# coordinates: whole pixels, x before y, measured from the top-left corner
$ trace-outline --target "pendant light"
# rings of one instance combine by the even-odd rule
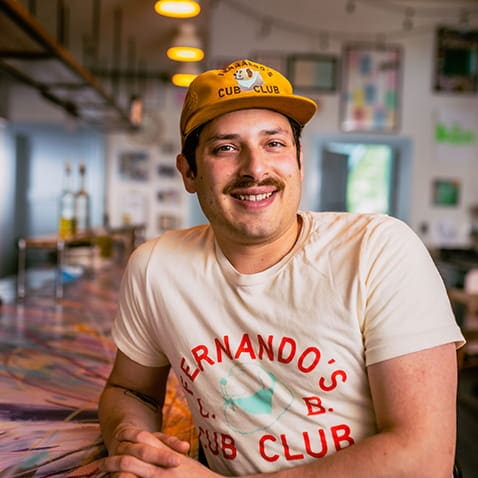
[[[161,15],[170,17],[179,18],[191,18],[197,16],[200,12],[200,6],[198,2],[193,0],[160,0],[155,3],[154,8],[157,13]]]
[[[194,24],[182,24],[177,35],[173,40],[171,46],[168,48],[167,53],[168,58],[176,61],[189,62],[201,61],[204,57],[204,53],[201,42],[196,32]]]
[[[172,76],[171,80],[174,85],[180,87],[188,87],[193,80],[197,76],[201,73],[197,63],[181,63],[176,73]]]

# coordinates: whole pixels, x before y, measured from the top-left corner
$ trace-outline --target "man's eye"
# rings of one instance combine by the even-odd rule
[[[229,144],[224,144],[226,145],[221,145],[214,148],[214,152],[216,153],[233,151],[234,149],[234,147],[233,146]]]
[[[283,146],[285,145],[281,142],[277,140],[273,140],[268,143],[269,146],[274,148]]]

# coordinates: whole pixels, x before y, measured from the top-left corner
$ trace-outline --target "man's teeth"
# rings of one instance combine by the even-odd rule
[[[239,199],[242,200],[247,201],[251,201],[255,202],[263,200],[271,196],[272,196],[272,192],[268,192],[270,193],[266,193],[255,195],[238,195]]]

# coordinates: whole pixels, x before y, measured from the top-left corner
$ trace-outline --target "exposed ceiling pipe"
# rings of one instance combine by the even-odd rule
[[[136,55],[136,42],[134,37],[130,37],[128,40],[127,63],[127,69],[133,72],[133,77],[128,83],[128,97],[138,93],[137,88],[137,79],[136,72],[137,74]]]
[[[118,74],[121,68],[121,46],[122,24],[122,10],[119,6],[114,9],[113,28],[113,50],[112,54],[113,62],[112,90],[115,97],[118,97],[119,89],[119,80],[120,78]]]
[[[94,68],[98,68],[99,52],[100,37],[100,33],[101,25],[100,27],[101,9],[101,0],[93,0],[92,9],[92,64]]]
[[[0,0],[0,13],[4,14],[10,21],[5,20],[5,24],[16,35],[24,36],[33,46],[23,50],[9,47],[1,52],[0,66],[12,76],[22,82],[34,87],[48,100],[60,106],[71,115],[82,117],[82,108],[96,108],[99,114],[100,109],[110,116],[102,115],[103,121],[107,121],[114,127],[135,127],[130,121],[128,112],[118,104],[116,96],[108,94],[100,83],[92,73],[75,60],[69,51],[56,41],[28,11],[17,0]],[[42,60],[55,61],[70,72],[73,77],[67,84],[41,79],[24,67],[28,61],[37,62]],[[84,106],[80,97],[77,102],[65,97],[64,93],[66,89],[89,92],[98,97],[98,101],[93,100]],[[35,2],[30,2],[30,8],[35,9]],[[101,118],[97,124],[101,125]]]
[[[28,8],[30,13],[35,16],[36,14],[36,0],[29,0],[28,3]]]
[[[68,36],[67,29],[68,31],[67,18],[67,8],[64,0],[57,0],[57,42],[61,45],[67,48],[68,46]]]

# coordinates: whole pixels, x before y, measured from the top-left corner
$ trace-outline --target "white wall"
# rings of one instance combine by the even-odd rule
[[[411,167],[410,204],[409,223],[418,232],[423,222],[430,225],[430,233],[422,238],[431,245],[436,245],[439,240],[436,232],[442,225],[456,229],[456,236],[450,240],[449,245],[468,246],[468,233],[470,221],[468,210],[471,204],[478,204],[478,154],[471,161],[458,161],[452,157],[444,161],[437,161],[434,139],[434,119],[437,113],[445,109],[465,114],[470,111],[475,117],[475,130],[478,136],[478,95],[440,94],[432,92],[432,77],[434,65],[435,28],[429,20],[423,27],[398,35],[388,42],[403,46],[403,77],[401,93],[401,127],[397,135],[411,139],[413,154]],[[401,21],[397,16],[377,9],[366,10],[367,6],[361,3],[354,15],[345,15],[340,2],[295,2],[295,8],[304,10],[295,15],[291,3],[278,0],[275,10],[267,9],[271,2],[242,2],[243,12],[233,8],[226,2],[218,2],[212,16],[211,34],[208,55],[210,62],[214,64],[223,59],[253,58],[256,51],[282,55],[300,52],[334,54],[340,58],[343,46],[352,42],[363,41],[363,34],[354,36],[353,32],[395,32]],[[340,94],[336,93],[316,96],[321,109],[304,131],[304,150],[306,159],[319,153],[315,150],[314,136],[345,134],[339,128]],[[458,208],[436,207],[432,204],[432,182],[434,178],[451,178],[459,180],[462,186],[462,197]],[[325,30],[337,33],[329,37],[328,48],[321,48],[320,41],[308,33],[312,24],[318,31]],[[270,19],[268,31],[261,28],[261,16],[251,17],[248,10],[249,6]],[[317,13],[308,19],[304,11],[317,9]],[[275,22],[273,18],[282,18],[286,25]],[[297,27],[301,21],[306,25],[302,32]],[[454,2],[444,2],[440,7],[452,6]],[[344,39],[340,39],[339,33],[345,33]],[[478,28],[475,15],[474,26]],[[289,16],[285,15],[288,7]]]
[[[470,224],[469,207],[478,202],[478,154],[470,161],[462,161],[453,156],[444,161],[437,158],[436,144],[434,140],[434,121],[438,112],[445,110],[466,113],[471,112],[475,120],[475,130],[478,135],[478,95],[438,94],[431,91],[431,74],[433,66],[434,48],[434,37],[432,32],[409,39],[403,43],[405,50],[405,61],[403,87],[402,132],[414,140],[414,150],[411,201],[413,208],[411,212],[411,223],[416,229],[421,222],[429,222],[431,227],[430,243],[438,240],[436,233],[441,224],[449,224],[455,227],[459,236],[457,243],[466,242]],[[462,183],[462,197],[458,208],[437,207],[432,205],[432,178],[456,178]]]
[[[119,133],[108,136],[106,156],[107,172],[107,208],[111,225],[118,226],[129,223],[147,223],[146,238],[157,236],[169,227],[186,227],[197,222],[190,214],[192,197],[185,192],[181,178],[175,167],[177,154],[180,149],[178,124],[180,109],[184,98],[185,90],[181,88],[169,87],[163,84],[158,94],[145,92],[147,100],[143,130],[132,134]],[[123,153],[144,153],[147,157],[145,164],[147,177],[142,181],[126,177],[120,170],[120,158]],[[168,176],[160,173],[159,168],[167,167],[174,171],[174,175]]]
[[[72,164],[74,175],[74,188],[79,187],[78,166],[82,161],[87,166],[86,186],[91,195],[91,206],[92,224],[97,227],[103,222],[105,180],[104,175],[104,138],[98,132],[77,124],[66,118],[63,112],[40,99],[37,93],[30,88],[12,87],[9,96],[8,121],[0,121],[0,277],[15,273],[16,269],[16,239],[21,236],[36,236],[53,234],[57,231],[58,211],[58,199],[63,185],[63,167],[66,160]]]
[[[438,162],[433,137],[434,119],[437,112],[445,110],[478,115],[478,95],[436,95],[431,88],[434,56],[434,26],[425,27],[388,39],[392,43],[402,45],[404,51],[401,117],[401,128],[395,137],[411,140],[413,153],[410,166],[410,209],[407,220],[417,232],[424,221],[430,225],[431,233],[423,239],[432,246],[438,241],[434,230],[444,226],[455,228],[458,233],[450,245],[466,245],[469,220],[468,207],[478,202],[478,157],[468,161],[457,161],[454,157]],[[363,40],[363,35],[353,33],[378,31],[387,32],[400,30],[401,19],[376,8],[371,15],[367,2],[359,2],[360,7],[353,15],[344,15],[343,2],[337,1],[296,0],[293,4],[285,0],[243,0],[234,4],[252,8],[263,15],[252,17],[247,13],[232,9],[227,1],[216,2],[211,17],[206,67],[224,59],[252,58],[258,51],[283,55],[296,52],[333,54],[340,58],[344,44]],[[146,135],[134,138],[120,133],[107,138],[106,161],[108,182],[107,201],[113,225],[121,223],[121,202],[125,189],[134,191],[135,186],[145,192],[151,205],[146,214],[150,225],[148,236],[156,235],[158,214],[176,214],[182,218],[184,226],[204,222],[194,197],[183,192],[178,205],[157,204],[157,191],[160,186],[153,167],[151,184],[126,184],[118,178],[116,164],[119,153],[126,148],[143,148],[151,151],[153,163],[166,162],[172,163],[179,148],[178,124],[184,90],[156,81],[150,84],[144,94],[148,110],[157,121],[157,130],[149,129]],[[10,95],[10,121],[14,124],[18,122],[56,122],[67,130],[76,127],[60,109],[50,105],[31,89],[15,87],[15,93]],[[345,135],[339,127],[340,94],[314,95],[319,103],[319,112],[305,129],[303,139],[307,170],[308,164],[317,164],[317,137]],[[436,208],[431,203],[432,182],[435,177],[459,179],[462,186],[462,200],[457,208]],[[2,166],[2,148],[0,145],[0,197],[8,192],[12,198],[10,178],[15,168],[11,158]],[[272,21],[265,25],[261,18],[268,16],[274,20],[276,13],[295,27],[288,29]],[[330,37],[326,46],[313,33],[324,29],[337,34]],[[6,216],[1,210],[4,203],[0,202],[0,228]],[[302,22],[308,22],[303,31],[296,27]],[[450,0],[442,2],[443,6],[455,4]],[[472,20],[478,29],[478,20],[475,16]],[[314,10],[314,15],[307,14],[308,9]]]

